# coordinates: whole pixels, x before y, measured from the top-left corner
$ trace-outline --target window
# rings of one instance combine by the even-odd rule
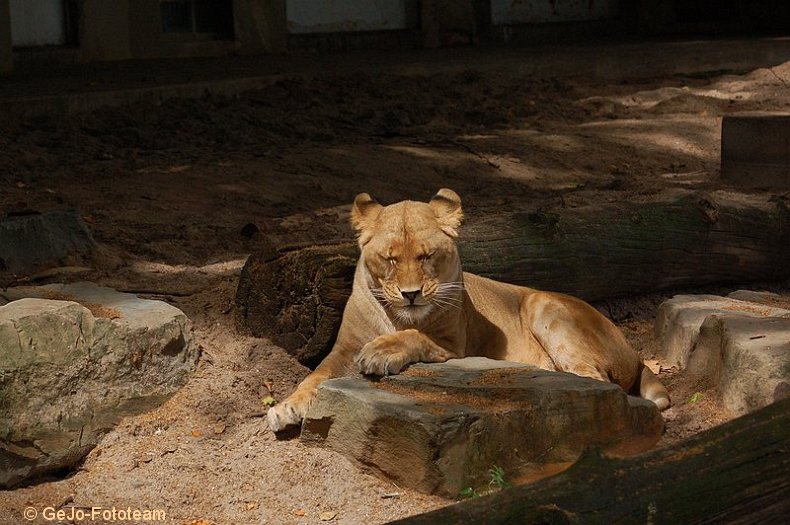
[[[232,0],[161,0],[162,33],[197,39],[233,39],[233,23]]]

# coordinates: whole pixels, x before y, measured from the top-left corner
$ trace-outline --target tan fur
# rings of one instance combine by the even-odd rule
[[[441,189],[430,203],[406,201],[383,207],[365,193],[356,197],[352,210],[351,221],[358,234],[361,256],[357,265],[352,292],[345,309],[337,341],[329,355],[299,386],[289,398],[269,410],[267,417],[270,428],[275,431],[301,422],[320,383],[326,379],[360,372],[379,375],[395,374],[413,362],[442,362],[449,359],[475,355],[536,365],[544,369],[568,372],[618,384],[629,393],[639,393],[665,410],[670,404],[668,393],[627,342],[620,330],[587,303],[567,295],[545,292],[495,281],[462,271],[455,240],[462,218],[461,199],[452,190]]]

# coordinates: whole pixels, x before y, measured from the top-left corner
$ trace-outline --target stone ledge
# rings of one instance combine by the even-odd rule
[[[678,295],[661,304],[658,310],[655,325],[655,334],[659,344],[659,356],[666,360],[669,365],[685,368],[698,337],[700,327],[709,315],[726,315],[730,314],[753,318],[790,316],[790,311],[765,304],[714,295]],[[745,296],[745,291],[741,291],[740,297]]]
[[[766,318],[731,315],[712,315],[707,317],[700,328],[699,335],[688,365],[688,373],[701,380],[699,385],[716,388],[724,406],[738,417],[790,396],[790,318]]]
[[[659,347],[659,355],[671,364],[685,369],[700,389],[713,389],[725,407],[735,415],[741,415],[763,407],[790,395],[790,310],[780,307],[787,305],[787,299],[779,295],[761,291],[739,290],[726,297],[711,295],[678,295],[663,303],[659,308],[655,326]]]
[[[658,441],[663,431],[663,419],[653,402],[628,396],[616,385],[564,373],[550,372],[523,365],[480,358],[467,358],[439,364],[415,364],[402,374],[372,381],[356,378],[341,378],[323,382],[303,424],[301,438],[304,443],[322,446],[348,456],[364,467],[399,484],[425,492],[454,497],[465,487],[485,488],[489,480],[488,471],[494,466],[502,467],[511,482],[535,479],[560,471],[574,462],[587,447],[596,447],[611,455],[625,456],[648,450]]]

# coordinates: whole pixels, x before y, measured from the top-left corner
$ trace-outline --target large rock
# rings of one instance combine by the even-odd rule
[[[689,374],[701,379],[700,384],[716,388],[724,405],[738,416],[756,410],[790,395],[790,318],[762,318],[730,314],[709,315],[702,325],[687,368]]]
[[[663,432],[663,420],[657,408],[652,402],[626,395],[618,386],[570,374],[549,372],[524,365],[480,358],[467,358],[439,364],[416,364],[403,373],[373,382],[357,378],[334,379],[323,383],[303,423],[301,437],[304,442],[324,446],[347,456],[400,485],[453,497],[466,487],[486,488],[490,480],[489,470],[496,465],[503,468],[508,479],[513,481],[541,477],[561,470],[577,459],[585,448],[595,446],[615,456],[629,455],[649,449],[657,442]]]
[[[685,368],[692,350],[696,343],[700,328],[707,317],[716,314],[733,314],[746,317],[780,317],[790,315],[790,311],[769,305],[712,295],[678,295],[662,303],[658,310],[655,327],[657,339],[659,343],[659,355],[671,365]]]
[[[75,465],[122,416],[141,412],[159,405],[182,385],[196,366],[198,351],[193,341],[189,319],[180,310],[160,301],[146,300],[88,283],[8,289],[3,295],[12,302],[0,307],[0,470],[0,486],[12,486],[42,473],[63,469]]]
[[[84,222],[76,211],[56,210],[43,213],[11,217],[0,220],[0,271],[7,271],[13,274],[30,273],[43,268],[65,262],[69,262],[69,258],[79,259],[89,255],[95,246],[94,242]]]

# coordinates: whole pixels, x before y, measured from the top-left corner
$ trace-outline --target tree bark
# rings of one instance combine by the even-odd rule
[[[590,301],[675,287],[727,282],[780,279],[790,274],[790,212],[782,201],[770,202],[766,197],[719,194],[712,196],[688,194],[673,199],[644,203],[624,202],[543,213],[514,211],[470,224],[465,236],[470,240],[461,244],[461,255],[466,270],[486,276],[537,288],[568,293]]]
[[[591,301],[670,288],[718,283],[781,279],[790,276],[790,212],[783,201],[761,196],[720,193],[705,195],[687,192],[650,202],[622,202],[547,211],[524,209],[499,210],[492,214],[469,220],[462,232],[459,244],[464,270],[491,278],[545,290],[564,292]],[[333,244],[253,253],[244,268],[237,293],[237,320],[255,335],[268,337],[296,355],[303,363],[314,364],[331,348],[351,285],[358,251],[352,239],[340,233]]]
[[[395,522],[399,525],[448,524],[582,523],[586,524],[639,523],[784,523],[790,515],[790,428],[790,399],[785,399],[753,413],[702,433],[674,446],[626,459],[606,459],[590,452],[565,472],[547,479]]]
[[[314,369],[331,349],[338,332],[345,304],[350,294],[358,252],[356,244],[346,243],[310,247],[277,253],[261,252],[251,255],[242,270],[236,296],[236,321],[239,328],[259,337],[267,337],[296,357],[303,364]]]

